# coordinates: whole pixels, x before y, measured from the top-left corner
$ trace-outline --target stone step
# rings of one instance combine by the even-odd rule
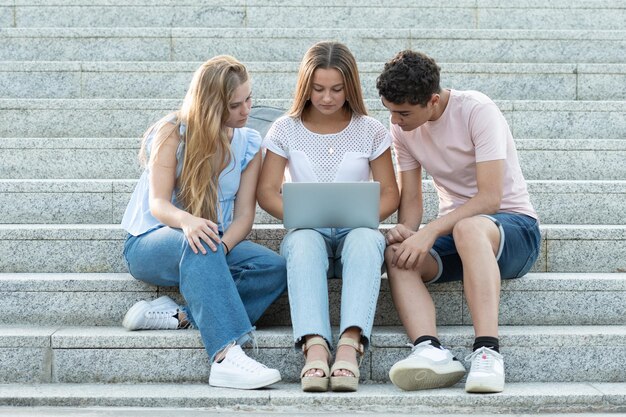
[[[354,53],[358,61],[386,61],[397,51],[410,48],[423,50],[440,62],[465,62],[626,63],[623,50],[626,45],[626,30],[564,30],[456,29],[379,29],[377,24],[376,29],[364,28],[336,29],[311,28],[304,31],[300,28],[230,28],[226,31],[220,28],[0,28],[0,37],[5,40],[0,46],[0,61],[200,61],[227,51],[242,61],[298,61],[311,44],[324,39],[334,39],[346,43]]]
[[[7,383],[144,383],[207,382],[209,367],[208,358],[197,330],[175,331],[146,331],[130,332],[121,327],[1,326],[0,331],[0,363],[0,383]],[[626,369],[622,360],[626,355],[626,325],[608,326],[500,326],[499,336],[505,361],[505,371],[508,382],[623,382],[626,377]],[[361,366],[362,380],[377,382],[388,382],[388,370],[396,361],[405,357],[411,351],[405,346],[408,341],[402,327],[374,327],[368,351]],[[286,382],[296,382],[303,362],[301,352],[294,350],[292,332],[290,327],[270,327],[257,330],[258,352],[251,353],[258,360],[278,368]],[[474,335],[472,326],[439,326],[438,331],[441,341],[461,360],[469,354]],[[194,366],[182,366],[186,363]]]
[[[148,126],[168,113],[178,109],[181,103],[180,99],[154,99],[150,100],[122,99],[0,99],[0,119],[12,121],[0,125],[0,137],[21,138],[46,137],[50,138],[79,137],[141,137]],[[497,100],[496,102],[507,119],[515,138],[527,139],[626,139],[626,101],[531,101],[523,100],[515,101]],[[389,114],[378,99],[367,99],[366,103],[372,115],[388,126]],[[290,99],[255,99],[256,106],[269,106],[285,109],[290,105]]]
[[[593,29],[618,30],[624,27],[618,23],[626,20],[626,11],[622,2],[615,0],[589,3],[581,0],[571,1],[561,0],[548,3],[526,2],[513,4],[506,1],[440,1],[424,0],[407,3],[399,0],[381,2],[373,0],[354,2],[341,4],[331,0],[311,2],[303,0],[292,1],[288,4],[247,1],[190,1],[180,2],[169,0],[127,3],[100,0],[88,3],[73,1],[44,2],[33,0],[25,0],[0,5],[0,23],[5,27],[202,27],[247,28],[285,27],[296,28],[352,28],[397,27],[472,29]]]
[[[0,166],[0,178],[23,179],[115,179],[140,178],[142,170],[139,163],[138,154],[140,146],[140,137],[118,138],[5,138],[0,138],[0,158],[3,162]],[[606,146],[611,147],[616,146],[618,159],[620,153],[626,154],[626,141],[608,141]],[[604,155],[607,151],[599,149],[591,159],[597,156]],[[593,147],[600,143],[588,142]],[[606,170],[606,175],[614,170]],[[601,164],[597,169],[602,170]],[[608,151],[611,155],[615,151]],[[535,150],[542,153],[541,149]],[[614,156],[609,158],[613,160]]]
[[[122,273],[81,274],[77,273],[33,274],[5,273],[0,275],[0,297],[3,301],[3,313],[0,317],[0,325],[20,324],[24,325],[119,326],[127,310],[137,301],[153,299],[162,295],[168,295],[181,304],[186,304],[176,288],[153,286],[134,279],[130,274]],[[523,325],[530,323],[537,325],[626,325],[626,273],[531,273],[522,278],[502,281],[499,323],[503,325]],[[471,325],[471,318],[465,302],[461,282],[437,284],[430,287],[437,309],[437,324],[442,325]],[[401,324],[394,308],[386,275],[383,275],[374,324],[378,326],[397,326]],[[291,326],[288,298],[285,294],[268,309],[258,324],[262,326]],[[329,284],[331,324],[339,326],[341,285],[341,279],[330,279]]]
[[[66,406],[50,407],[0,407],[0,416],[19,417],[153,417],[169,417],[174,414],[178,417],[227,417],[243,413],[234,402],[232,407],[207,407],[203,408],[171,407],[70,407]],[[252,407],[244,412],[247,417],[301,417],[305,415],[309,417],[342,417],[352,410],[347,410],[343,407],[326,411],[309,411],[320,409],[316,406],[310,406],[305,405],[298,407],[286,407],[287,411],[283,409],[274,407],[269,411],[265,408],[259,411]],[[364,411],[360,409],[357,415],[363,417],[414,417],[415,413],[412,409],[391,412],[377,411],[370,411],[368,407],[363,407]],[[545,417],[615,417],[616,413],[604,411],[590,413],[578,413],[574,414],[559,412],[541,413]],[[428,412],[431,417],[451,417],[452,415],[462,417],[491,417],[495,411],[491,413],[457,414],[443,414],[439,412]],[[502,417],[515,417],[515,414],[497,414]],[[378,406],[373,408],[378,411]],[[173,388],[177,386],[169,385]]]
[[[142,172],[137,158],[140,140],[136,138],[1,138],[0,143],[0,178],[9,179],[121,179],[138,178]],[[611,139],[516,139],[518,154],[525,178],[529,180],[626,180],[626,141]]]
[[[3,214],[0,223],[7,224],[24,224],[35,223],[66,224],[78,223],[83,224],[120,223],[137,180],[56,180],[0,179],[0,210]],[[528,181],[528,189],[533,203],[542,222],[548,224],[617,224],[626,225],[626,217],[623,209],[626,205],[626,180],[622,181]],[[431,180],[424,180],[424,222],[428,222],[437,217],[438,201],[436,191]],[[258,207],[255,223],[283,224],[282,222],[269,215]],[[387,220],[387,223],[396,221],[395,216]]]
[[[91,225],[69,224],[65,225],[33,224],[24,225],[0,225],[0,272],[77,272],[81,273],[100,272],[128,272],[122,257],[123,244],[127,234],[118,224],[100,225]],[[626,272],[626,225],[552,225],[542,224],[542,248],[540,256],[532,272]],[[249,236],[250,239],[277,251],[286,231],[282,225],[255,225]],[[383,231],[391,225],[381,225]]]
[[[503,393],[495,395],[469,395],[464,392],[462,385],[441,389],[407,392],[395,388],[391,383],[373,384],[361,384],[356,393],[303,393],[297,383],[279,383],[267,389],[250,391],[214,388],[205,383],[193,384],[22,384],[0,385],[0,404],[6,407],[20,407],[19,412],[27,413],[33,409],[33,414],[9,414],[13,416],[153,416],[162,417],[176,415],[193,417],[206,416],[225,416],[245,414],[251,417],[279,416],[290,417],[307,415],[312,417],[358,415],[386,417],[395,416],[424,415],[441,416],[458,414],[481,416],[508,413],[519,415],[541,414],[547,416],[570,412],[569,417],[579,417],[607,416],[626,411],[626,383],[581,382],[577,383],[517,383],[509,382]],[[78,407],[75,415],[64,407]]]
[[[567,417],[606,416],[598,413],[617,413],[626,411],[626,383],[581,382],[577,383],[511,383],[506,384],[504,393],[494,395],[470,395],[465,393],[462,386],[412,392],[401,391],[390,383],[374,384],[361,384],[356,393],[303,393],[297,383],[279,383],[267,389],[250,391],[214,388],[205,383],[191,384],[24,384],[0,385],[0,404],[6,407],[20,407],[19,411],[26,413],[33,409],[33,414],[9,414],[13,416],[153,416],[162,417],[176,415],[193,417],[206,416],[225,416],[245,414],[251,417],[272,416],[318,416],[375,415],[381,417],[419,415],[440,416],[444,413],[480,416],[508,413],[516,415],[576,413]],[[70,413],[65,407],[78,407],[77,414]],[[134,407],[146,407],[143,412]]]
[[[0,93],[3,98],[48,98],[52,99],[83,98],[180,98],[184,95],[193,74],[201,62],[85,62],[24,61],[20,62],[0,62]],[[477,90],[483,92],[494,99],[517,100],[626,100],[626,89],[617,87],[626,83],[626,64],[608,64],[604,65],[579,63],[565,64],[489,63],[438,63],[442,68],[442,85],[451,88]],[[247,64],[253,81],[254,98],[259,99],[286,98],[292,97],[296,82],[299,62],[251,62]],[[384,62],[360,62],[359,67],[365,98],[378,99],[375,81],[383,67]]]
[[[516,146],[520,162],[526,180],[621,180],[626,179],[626,154],[622,140],[604,140],[582,139],[573,140],[563,139],[516,139]]]

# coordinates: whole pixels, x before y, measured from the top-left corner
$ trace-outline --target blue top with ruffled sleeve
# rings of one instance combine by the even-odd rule
[[[218,228],[221,233],[228,229],[233,219],[234,202],[238,191],[242,172],[260,149],[262,140],[258,131],[248,128],[236,128],[231,143],[231,160],[228,166],[220,173],[218,194],[219,206],[217,211],[218,215]],[[150,214],[149,204],[149,168],[145,168],[135,188],[123,217],[121,226],[131,234],[137,236],[158,228],[166,226]],[[181,140],[176,151],[177,166],[176,171],[176,178],[179,178],[183,168],[186,125],[181,121],[179,131]],[[152,143],[158,129],[153,128],[146,139],[145,144],[146,158],[149,160]],[[177,188],[172,193],[172,203],[182,209],[177,199]],[[176,117],[173,116],[166,122],[176,124]]]

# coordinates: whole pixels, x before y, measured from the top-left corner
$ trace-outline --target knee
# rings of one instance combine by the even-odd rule
[[[475,216],[463,219],[456,223],[453,229],[452,233],[455,245],[459,249],[474,247],[483,240],[487,241],[487,236],[485,228],[485,218]]]
[[[404,279],[407,275],[397,268],[392,265],[392,263],[395,253],[395,249],[400,245],[397,243],[391,245],[386,248],[384,253],[385,265],[389,282],[397,281],[400,279]]]
[[[349,232],[346,238],[344,246],[354,245],[361,250],[364,248],[373,248],[383,254],[386,244],[384,236],[378,230],[366,228],[356,228]]]
[[[325,254],[326,252],[324,240],[320,233],[311,229],[303,229],[289,232],[285,237],[281,247],[281,254],[287,258],[295,256],[309,256],[314,253],[320,252]]]

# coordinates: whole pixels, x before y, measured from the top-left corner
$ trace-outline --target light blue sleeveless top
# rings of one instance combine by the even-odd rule
[[[260,149],[261,141],[260,134],[255,130],[247,128],[234,129],[233,138],[231,144],[231,162],[221,173],[219,177],[219,186],[218,197],[219,201],[218,214],[218,227],[222,233],[230,226],[233,216],[234,203],[239,186],[242,172]],[[121,225],[130,234],[137,236],[165,225],[151,215],[149,205],[149,169],[146,168],[140,178],[124,214]],[[177,165],[176,170],[176,179],[180,177],[182,170],[184,155],[186,125],[181,122],[179,131],[181,140],[176,152]],[[149,161],[152,142],[158,129],[153,128],[146,139],[146,157]],[[176,198],[177,188],[172,193],[172,203],[182,209]],[[166,121],[175,125],[176,121],[174,116]]]

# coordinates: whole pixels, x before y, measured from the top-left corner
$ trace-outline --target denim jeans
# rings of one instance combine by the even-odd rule
[[[541,237],[538,220],[523,214],[501,212],[496,214],[482,216],[490,219],[498,226],[500,233],[500,243],[496,258],[502,279],[518,278],[526,274],[537,260],[540,250]],[[438,275],[427,283],[457,281],[463,279],[463,271],[462,262],[456,248],[452,234],[438,237],[430,252],[437,262],[439,267]]]
[[[131,275],[136,279],[159,286],[178,286],[187,304],[184,310],[192,324],[199,329],[204,346],[212,361],[217,353],[233,341],[243,344],[251,339],[254,324],[264,312],[286,289],[286,272],[284,259],[269,249],[249,241],[242,241],[225,256],[222,245],[218,245],[218,252],[213,252],[204,244],[208,254],[194,254],[181,229],[163,227],[138,236],[129,235],[125,243],[124,254]]]
[[[340,334],[350,327],[357,327],[361,329],[365,347],[369,343],[380,286],[381,269],[384,259],[385,240],[382,234],[377,230],[365,228],[355,229],[296,229],[289,232],[285,237],[281,245],[281,253],[287,261],[288,288],[295,346],[301,345],[304,336],[316,334],[323,336],[331,345],[332,339],[329,310],[327,278],[335,276],[342,278]]]

